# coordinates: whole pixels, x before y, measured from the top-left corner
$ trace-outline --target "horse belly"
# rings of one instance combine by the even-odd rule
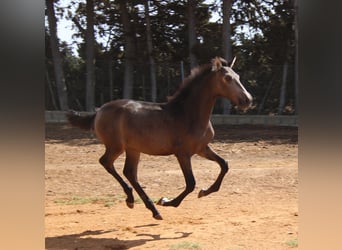
[[[161,135],[157,135],[159,134],[151,131],[146,131],[146,134],[140,134],[133,137],[126,137],[126,147],[146,154],[153,155],[169,155],[174,153],[172,143],[168,137],[169,136]]]
[[[195,154],[202,150],[209,142],[212,137],[204,136],[200,138],[196,137],[194,138],[192,135],[178,134],[173,131],[155,132],[157,131],[145,131],[147,132],[135,136],[130,138],[127,142],[126,147],[146,154],[153,155],[168,155],[182,153],[186,154],[191,155]]]
[[[169,155],[174,153],[174,143],[172,127],[171,125],[163,120],[157,118],[155,119],[148,118],[144,119],[137,119],[137,116],[135,120],[131,119],[129,123],[126,123],[125,136],[124,136],[127,148],[130,148],[143,153],[153,155]]]

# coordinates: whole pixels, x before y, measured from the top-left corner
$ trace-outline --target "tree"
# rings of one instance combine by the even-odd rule
[[[299,47],[298,38],[298,17],[299,13],[298,6],[298,0],[294,0],[294,12],[295,18],[294,23],[295,23],[294,27],[295,37],[295,75],[294,79],[295,83],[295,114],[298,114],[299,105],[298,104],[298,59],[298,45]]]
[[[86,10],[87,26],[85,39],[86,45],[86,111],[93,111],[95,107],[95,82],[94,51],[94,45],[95,41],[94,34],[94,0],[87,0],[86,5]]]
[[[119,7],[121,14],[121,19],[123,27],[123,31],[125,44],[125,62],[124,81],[123,94],[123,98],[132,98],[134,78],[134,69],[135,47],[135,38],[134,40],[135,33],[133,32],[127,7],[127,1],[125,0],[120,0],[119,3]]]
[[[293,113],[294,94],[295,90],[293,78],[294,70],[294,41],[293,22],[294,22],[292,1],[278,0],[271,1],[263,0],[258,0],[244,1],[238,0],[233,2],[231,15],[232,25],[232,37],[235,44],[234,48],[238,57],[236,69],[241,71],[240,79],[246,79],[247,87],[253,94],[253,102],[256,109],[250,111],[250,113],[257,111],[258,113],[271,114],[278,113],[279,109],[282,109],[284,113],[291,114]]]
[[[113,98],[131,98],[145,100],[154,99],[154,94],[148,95],[145,89],[155,74],[155,80],[158,84],[157,101],[162,101],[176,89],[181,80],[181,72],[180,61],[184,62],[184,72],[189,73],[192,60],[189,56],[193,55],[198,64],[208,63],[214,56],[221,55],[229,62],[233,56],[238,56],[234,69],[240,76],[242,81],[253,95],[253,108],[247,113],[276,114],[280,105],[286,115],[298,111],[294,108],[297,101],[295,74],[295,38],[293,1],[277,0],[272,1],[266,0],[221,0],[208,4],[202,0],[186,0],[178,1],[164,0],[106,1],[92,0],[94,4],[94,48],[95,72],[96,76],[95,97],[96,105]],[[80,32],[75,32],[74,36],[83,38],[81,44],[77,41],[79,57],[75,58],[64,53],[66,47],[59,46],[59,50],[62,54],[65,79],[68,87],[69,105],[84,108],[86,92],[86,62],[87,53],[86,44],[87,20],[86,1],[74,0],[67,6],[77,8],[59,8],[59,4],[55,4],[56,16],[63,15],[75,19],[74,23]],[[47,69],[56,100],[58,100],[53,79],[55,77],[49,43],[47,59]],[[222,14],[219,22],[209,22],[210,16],[214,11]],[[189,18],[189,2],[194,3],[193,18]],[[213,112],[222,113],[222,103],[218,102]],[[195,42],[190,45],[190,29]],[[228,108],[229,113],[240,113],[236,110]],[[53,108],[52,102],[48,102],[49,108]],[[78,98],[80,105],[74,103]],[[47,88],[46,95],[51,96]],[[154,74],[151,66],[155,66]],[[193,19],[193,24],[189,23]]]
[[[197,2],[196,0],[188,0],[188,27],[189,47],[189,54],[190,68],[193,68],[197,66],[197,60],[195,55],[193,51],[196,44],[196,24],[195,26],[196,21],[195,14],[195,10]]]
[[[233,0],[222,0],[222,17],[223,21],[222,28],[222,54],[224,59],[228,61],[232,61],[232,48],[231,35],[232,37],[231,26],[230,21],[231,11]]]
[[[283,68],[283,73],[280,90],[279,103],[278,111],[278,115],[281,115],[283,113],[286,97],[286,90],[287,82],[288,68],[288,64],[287,59],[284,63]]]
[[[231,11],[233,0],[222,0],[222,17],[223,21],[222,30],[222,50],[223,58],[227,60],[228,62],[232,60],[232,56],[231,29],[231,25],[229,19],[230,19]],[[222,99],[223,110],[223,114],[230,114],[231,105],[230,101],[226,99]]]
[[[295,51],[294,20],[293,3],[286,1],[274,2],[274,14],[270,15],[268,21],[264,25],[263,33],[265,41],[265,46],[269,46],[271,48],[268,53],[270,63],[273,65],[278,65],[279,71],[274,91],[273,92],[275,96],[274,101],[274,105],[278,104],[278,110],[273,112],[280,114],[287,111],[285,110],[289,103],[293,103],[294,99],[295,85],[294,81],[293,66],[291,68],[292,72],[289,71],[289,64],[294,65]],[[290,92],[292,97],[289,96]]]
[[[149,65],[150,72],[151,90],[151,98],[154,103],[155,103],[157,94],[156,77],[155,62],[152,54],[153,46],[152,40],[151,27],[149,11],[149,0],[145,0],[144,3],[145,18],[146,26],[146,35],[147,49]]]
[[[50,38],[50,42],[53,62],[54,68],[55,78],[59,103],[60,110],[68,110],[68,96],[63,69],[62,63],[62,57],[59,50],[59,44],[57,34],[57,23],[54,8],[54,0],[46,0],[46,11],[48,18]]]

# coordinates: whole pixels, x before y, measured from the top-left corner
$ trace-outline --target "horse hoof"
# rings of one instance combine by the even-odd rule
[[[159,199],[159,201],[157,203],[157,205],[163,205],[164,203],[164,198],[163,198]]]
[[[165,198],[161,198],[157,203],[157,205],[159,205],[164,206],[166,202],[167,202],[171,201],[169,199],[164,197]]]
[[[126,200],[126,206],[127,204],[128,208],[132,208],[130,209],[134,208],[134,203],[130,202],[127,202]]]
[[[198,194],[198,198],[200,198],[207,195],[205,193],[206,190],[205,189],[201,189],[199,193]]]
[[[159,220],[163,220],[162,216],[159,214],[156,215],[152,217],[156,219]]]

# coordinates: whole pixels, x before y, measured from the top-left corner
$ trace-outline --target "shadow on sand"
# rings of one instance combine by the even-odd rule
[[[132,237],[132,239],[119,240],[117,237],[113,238],[99,237],[100,235],[117,231],[118,230],[112,229],[114,230],[88,230],[78,234],[65,235],[45,238],[45,249],[50,250],[55,250],[59,249],[68,250],[79,250],[83,249],[102,250],[111,250],[128,249],[134,247],[141,246],[147,243],[145,242],[155,241],[186,238],[193,233],[181,232],[175,232],[180,236],[170,237],[162,237],[158,234],[136,234],[136,237]]]

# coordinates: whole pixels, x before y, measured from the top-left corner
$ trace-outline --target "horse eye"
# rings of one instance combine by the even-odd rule
[[[226,80],[231,81],[232,80],[232,76],[231,75],[227,75],[225,76]]]

